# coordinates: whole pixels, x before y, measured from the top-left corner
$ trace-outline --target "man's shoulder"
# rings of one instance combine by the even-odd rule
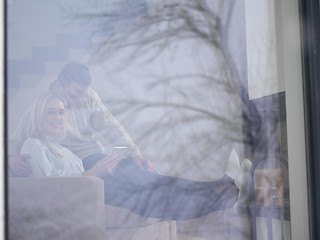
[[[97,91],[90,87],[88,87],[88,94],[90,95],[91,94],[95,95],[99,95],[97,92]]]
[[[90,87],[88,89],[87,98],[90,99],[100,99],[100,97],[98,93],[93,89]]]

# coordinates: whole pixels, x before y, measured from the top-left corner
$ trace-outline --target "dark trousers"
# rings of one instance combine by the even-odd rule
[[[234,184],[232,179],[226,176],[215,182],[203,182],[193,181],[175,177],[161,175],[142,170],[131,160],[127,159],[122,159],[113,174],[103,177],[105,192],[105,202],[108,204],[126,208],[144,217],[152,217],[175,220],[184,220],[196,218],[212,212],[228,208],[232,208],[237,200],[238,190]],[[96,162],[105,157],[103,154],[96,154],[83,159],[84,166],[86,170],[92,167]]]

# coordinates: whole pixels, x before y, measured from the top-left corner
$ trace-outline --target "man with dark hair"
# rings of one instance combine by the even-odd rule
[[[73,62],[66,64],[61,70],[58,75],[57,82],[58,82],[64,87],[65,87],[72,82],[74,82],[81,85],[81,86],[88,87],[91,83],[91,76],[90,76],[88,67],[78,62]]]

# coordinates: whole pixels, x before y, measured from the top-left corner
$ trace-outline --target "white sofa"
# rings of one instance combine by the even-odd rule
[[[144,218],[137,215],[128,210],[104,204],[104,184],[101,179],[94,177],[49,177],[47,178],[10,178],[8,182],[8,199],[9,235],[10,240],[41,240],[45,239],[50,240],[62,240],[66,239],[89,240],[98,240],[102,239],[119,240],[176,240],[176,221],[164,221],[160,219],[148,218]]]

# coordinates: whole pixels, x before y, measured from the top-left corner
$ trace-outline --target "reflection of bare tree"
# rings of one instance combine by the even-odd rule
[[[130,94],[124,97],[112,98],[105,97],[106,104],[114,106],[121,118],[130,119],[131,123],[139,122],[136,126],[140,131],[134,138],[138,141],[139,145],[161,150],[154,150],[159,160],[174,159],[183,161],[184,170],[198,166],[202,169],[207,168],[209,161],[216,163],[206,170],[210,171],[217,167],[224,167],[228,152],[235,143],[251,145],[254,137],[250,134],[257,131],[248,131],[243,135],[243,126],[251,126],[253,107],[249,106],[246,88],[243,77],[234,61],[233,55],[230,51],[229,36],[229,29],[234,12],[234,1],[177,0],[150,2],[147,10],[144,2],[127,11],[134,11],[139,14],[136,23],[119,28],[116,34],[112,37],[107,38],[98,45],[98,56],[107,59],[117,56],[121,56],[122,67],[126,67],[136,64],[155,62],[160,58],[166,56],[173,56],[181,50],[181,46],[188,47],[194,61],[195,70],[186,69],[182,72],[169,71],[163,74],[158,73],[143,80],[142,84],[148,96]],[[108,5],[106,11],[102,10],[98,13],[81,15],[91,19],[95,18],[101,21],[119,21],[130,12],[118,14],[108,12]],[[166,62],[166,69],[170,68],[171,62]],[[257,123],[259,123],[259,117],[255,114]]]

